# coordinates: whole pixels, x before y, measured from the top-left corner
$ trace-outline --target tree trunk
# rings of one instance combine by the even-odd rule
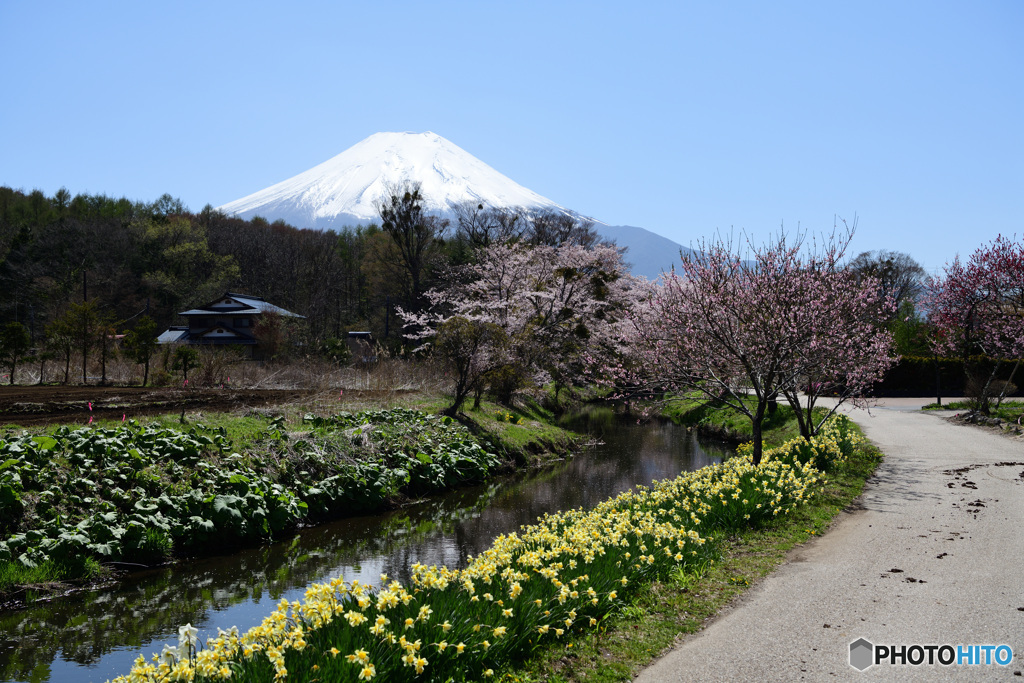
[[[990,415],[990,392],[991,386],[1001,366],[1002,360],[997,360],[982,389],[978,398],[979,408],[984,415]]]
[[[795,392],[791,393],[787,391],[783,394],[792,409],[797,421],[800,434],[805,440],[810,441],[813,424],[812,408],[808,408],[806,415],[805,414],[799,398],[799,394]],[[769,413],[771,413],[770,404],[769,405]]]
[[[106,370],[107,350],[107,343],[106,334],[104,336],[101,348],[101,385],[104,386],[107,384]]]
[[[759,400],[756,412],[751,418],[752,424],[752,437],[753,443],[752,464],[759,465],[761,461],[763,452],[763,437],[762,430],[764,417],[767,405],[767,400]]]
[[[1001,404],[1004,399],[1009,388],[1012,384],[1012,382],[1021,363],[1021,359],[1017,359],[1008,380],[1004,383],[1001,391],[996,403],[996,410],[998,411],[1001,406]]]
[[[752,439],[753,443],[752,464],[756,466],[760,464],[763,452],[762,427],[762,418],[756,418],[752,420]]]
[[[469,388],[465,386],[460,386],[456,386],[452,405],[443,412],[448,415],[455,417],[462,407],[469,394]]]
[[[813,400],[809,398],[804,417],[804,421],[806,426],[801,428],[801,434],[805,440],[810,441],[812,436],[816,433],[813,412]]]
[[[455,418],[462,407],[467,396],[467,393],[462,393],[461,396],[458,392],[454,397],[452,405],[442,411],[442,414]]]

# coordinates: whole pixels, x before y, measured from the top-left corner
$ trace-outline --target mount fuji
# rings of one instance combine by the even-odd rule
[[[521,208],[531,211],[553,211],[580,215],[520,185],[441,136],[427,133],[379,133],[372,135],[336,156],[302,173],[260,191],[217,207],[221,212],[247,219],[258,215],[270,221],[279,219],[297,227],[339,229],[345,226],[364,225],[379,220],[375,203],[383,198],[388,187],[399,187],[407,183],[419,183],[427,212],[450,216],[453,206],[468,202],[491,208]],[[681,245],[644,229],[630,226],[610,226],[595,220],[595,228],[601,236],[629,249],[626,256],[634,274],[653,278],[678,261]]]

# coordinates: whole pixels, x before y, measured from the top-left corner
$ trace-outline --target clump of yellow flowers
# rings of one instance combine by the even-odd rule
[[[793,439],[776,448],[765,451],[762,459],[785,462],[792,464],[799,463],[812,466],[819,470],[826,472],[831,471],[846,462],[856,448],[865,440],[851,428],[851,423],[847,415],[835,414],[824,423],[818,433],[809,440],[799,437]],[[737,449],[739,455],[749,457],[754,447],[751,443],[741,444]]]
[[[499,410],[494,412],[495,419],[499,422],[507,422],[516,425],[522,424],[522,418],[506,411]]]
[[[338,579],[308,587],[303,602],[282,600],[273,614],[247,633],[223,632],[200,647],[194,629],[183,628],[185,644],[146,661],[140,656],[129,674],[115,679],[115,683],[182,681],[347,681],[478,680],[493,675],[494,669],[524,656],[541,641],[564,639],[570,631],[599,627],[600,620],[639,587],[678,568],[706,562],[711,550],[705,536],[714,529],[729,529],[786,514],[811,496],[821,474],[813,462],[842,462],[858,439],[841,419],[831,419],[811,442],[793,443],[768,452],[756,468],[744,456],[621,494],[589,510],[572,510],[544,517],[515,533],[499,536],[487,551],[470,560],[463,570],[414,564],[408,586],[382,576],[378,586]]]

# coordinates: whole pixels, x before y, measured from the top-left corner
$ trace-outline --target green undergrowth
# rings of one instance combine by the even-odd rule
[[[274,419],[279,416],[283,418],[283,428],[289,431],[300,431],[304,428],[302,421],[306,411],[295,409],[278,411],[253,412],[246,414],[207,412],[197,415],[186,414],[186,421],[182,423],[180,414],[174,415],[160,415],[145,419],[144,423],[169,429],[186,430],[193,424],[197,423],[223,434],[231,443],[234,449],[241,452],[257,447],[265,440],[269,426]],[[98,426],[117,427],[120,421],[109,422],[101,421]]]
[[[494,442],[496,447],[504,454],[518,460],[523,464],[537,464],[538,460],[551,455],[565,455],[578,443],[579,435],[572,430],[558,425],[556,416],[537,402],[528,398],[518,402],[516,406],[511,408],[483,399],[479,408],[473,409],[468,401],[458,419],[472,431]],[[412,406],[430,413],[439,413],[449,405],[445,400],[436,398],[416,400]]]
[[[606,683],[632,680],[640,670],[689,635],[701,630],[725,607],[785,561],[791,551],[828,530],[853,505],[882,458],[881,451],[863,442],[843,465],[829,473],[818,494],[808,503],[766,525],[744,528],[715,535],[716,556],[691,572],[678,571],[634,594],[629,602],[607,617],[598,630],[558,645],[539,649],[534,657],[516,669],[504,672],[494,679],[508,683]]]
[[[284,418],[285,427],[290,430],[301,430],[303,418],[307,411],[300,408],[254,410],[247,413],[192,411],[153,415],[134,419],[136,424],[182,431],[187,431],[196,424],[223,434],[237,450],[243,451],[259,443],[265,438],[268,426],[277,417]],[[60,423],[38,426],[25,426],[14,423],[5,423],[0,429],[0,439],[26,432],[38,435],[50,435],[64,428],[87,427],[101,429],[115,429],[129,422],[125,420],[100,418],[89,424],[75,423]]]
[[[723,404],[715,404],[689,397],[681,397],[669,401],[661,413],[676,423],[694,427],[707,435],[739,443],[750,439],[752,432],[750,418]],[[777,447],[790,440],[800,436],[798,422],[791,406],[780,402],[775,409],[769,409],[763,421],[763,440],[765,449]],[[825,414],[819,409],[815,409],[816,420],[820,420]],[[752,398],[747,400],[753,410],[756,405]]]
[[[570,433],[542,422],[546,415],[526,411],[515,413],[488,406],[478,413],[458,420],[404,407],[327,415],[210,415],[207,424],[182,424],[179,416],[76,427],[60,426],[35,433],[7,429],[0,437],[0,596],[23,584],[87,577],[102,563],[109,565],[155,565],[177,556],[256,544],[281,537],[300,526],[394,507],[419,497],[485,481],[492,476],[541,460],[550,452],[565,453],[574,441]]]

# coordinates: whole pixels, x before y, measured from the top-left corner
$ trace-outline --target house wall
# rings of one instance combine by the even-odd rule
[[[225,314],[216,317],[210,316],[192,316],[189,320],[189,325],[190,333],[198,333],[215,326],[222,327],[228,329],[236,329],[244,331],[251,334],[251,330],[255,323],[254,316],[249,315],[243,316],[233,316]]]

